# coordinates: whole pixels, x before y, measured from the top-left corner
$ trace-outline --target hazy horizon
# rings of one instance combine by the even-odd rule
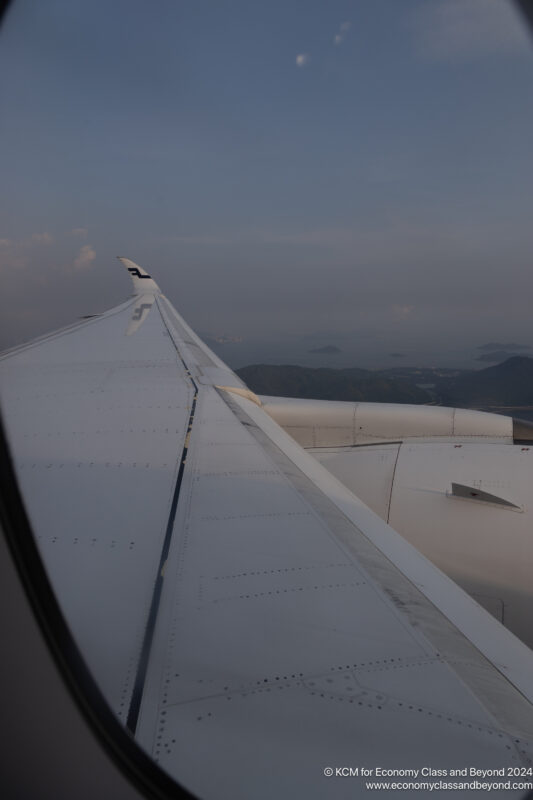
[[[289,364],[310,367],[327,367],[336,368],[359,367],[367,369],[407,368],[483,369],[501,362],[514,355],[533,356],[533,349],[522,349],[518,352],[510,351],[503,356],[492,360],[482,360],[480,346],[469,349],[443,350],[439,351],[408,346],[403,353],[392,353],[378,348],[369,341],[351,342],[348,337],[334,337],[326,338],[317,336],[295,337],[280,342],[249,340],[232,343],[220,343],[212,340],[205,334],[205,339],[211,348],[231,367],[235,369],[254,364]],[[333,344],[341,347],[340,352],[331,354],[309,352],[312,347]]]

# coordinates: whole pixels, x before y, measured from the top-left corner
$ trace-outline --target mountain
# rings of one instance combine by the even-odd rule
[[[514,356],[499,364],[479,370],[458,370],[427,368],[407,368],[373,371],[357,368],[342,369],[328,368],[312,368],[290,365],[251,365],[235,371],[256,394],[317,399],[401,403],[422,403],[437,402],[443,405],[458,407],[533,406],[533,358],[528,356]]]
[[[512,343],[491,342],[482,345],[478,345],[477,349],[487,351],[512,351],[530,349],[532,348],[528,345],[516,343]]]
[[[486,352],[476,358],[477,361],[492,362],[490,363],[502,362],[512,357],[518,356],[522,355],[520,353],[512,352],[504,350],[495,350],[497,351]]]
[[[514,356],[497,365],[477,371],[465,372],[450,380],[441,382],[439,386],[440,399],[443,404],[462,407],[500,405],[504,406],[533,405],[533,358],[526,356]]]
[[[235,370],[250,389],[259,394],[275,396],[298,397],[316,399],[405,403],[427,403],[431,401],[430,395],[409,379],[393,378],[368,370],[356,368],[339,369],[327,368],[311,368],[289,365],[253,365]]]

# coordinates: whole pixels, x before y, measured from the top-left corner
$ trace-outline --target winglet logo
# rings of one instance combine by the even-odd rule
[[[152,303],[143,303],[135,309],[133,314],[131,318],[133,322],[141,320],[144,310],[148,311],[152,308]]]
[[[143,279],[151,279],[151,276],[147,274],[141,274],[140,270],[136,267],[128,267],[128,272],[133,276]]]

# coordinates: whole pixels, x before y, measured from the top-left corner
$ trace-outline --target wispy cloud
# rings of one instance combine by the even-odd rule
[[[530,51],[531,47],[527,33],[511,3],[500,0],[436,0],[429,4],[421,5],[414,14],[411,23],[418,51],[423,57],[436,61],[465,61],[485,56],[522,54]]]
[[[0,239],[0,272],[7,273],[17,270],[21,270],[26,268],[30,262],[31,258],[36,256],[40,251],[42,254],[42,247],[48,247],[55,241],[50,233],[46,232],[30,234],[27,238],[17,239],[10,239],[6,238]]]
[[[69,235],[82,238],[86,238],[88,234],[88,229],[84,227],[73,228],[69,233]]]
[[[89,245],[83,245],[80,250],[73,262],[73,268],[77,271],[81,271],[89,268],[96,257],[96,254],[93,248]]]
[[[396,319],[400,320],[404,320],[408,318],[412,313],[414,309],[414,305],[393,305],[393,313]]]
[[[346,21],[341,23],[337,32],[334,38],[334,45],[339,46],[344,40],[351,27],[351,22]]]
[[[29,258],[25,251],[9,240],[5,239],[5,243],[0,249],[0,274],[8,274],[17,271],[23,270],[28,266]]]
[[[344,21],[339,26],[333,40],[335,45],[338,46],[344,41],[351,27],[351,21]],[[299,68],[305,67],[310,61],[310,55],[307,53],[299,53],[295,59],[296,66]]]
[[[233,233],[225,235],[205,233],[193,235],[176,235],[159,237],[157,241],[168,243],[176,243],[186,245],[214,246],[229,245],[234,245],[245,241],[250,238],[250,234],[246,232],[241,233]]]
[[[33,234],[30,238],[30,242],[33,244],[43,244],[48,245],[53,242],[53,238],[47,231],[42,233],[37,233]]]
[[[0,238],[0,272],[7,273],[24,270],[39,264],[39,270],[43,263],[47,263],[49,269],[62,271],[66,270],[83,271],[89,268],[96,257],[95,251],[91,245],[83,245],[73,259],[66,251],[73,245],[68,240],[74,235],[79,237],[87,235],[86,229],[74,229],[80,233],[70,231],[63,233],[56,237],[47,232],[34,233],[24,238],[16,239]]]

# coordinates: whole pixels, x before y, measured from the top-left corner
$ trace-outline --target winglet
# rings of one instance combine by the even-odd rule
[[[134,262],[127,258],[119,257],[118,258],[127,269],[133,282],[135,296],[136,295],[160,293],[159,287],[147,272]]]

